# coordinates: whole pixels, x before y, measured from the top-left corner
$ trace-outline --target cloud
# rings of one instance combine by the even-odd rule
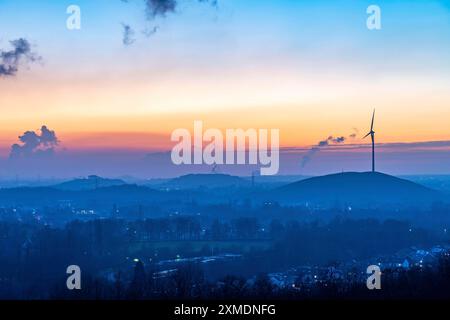
[[[15,76],[19,70],[19,68],[22,63],[26,63],[35,62],[42,59],[33,52],[32,52],[30,43],[24,38],[20,38],[15,40],[10,41],[10,43],[13,48],[12,50],[6,51],[0,50],[0,77]]]
[[[28,157],[35,155],[46,155],[53,154],[55,148],[59,143],[59,141],[54,130],[49,130],[44,124],[40,129],[40,133],[33,131],[26,131],[23,135],[19,136],[20,143],[13,144],[11,147],[10,158],[13,159]]]
[[[123,36],[122,43],[126,46],[128,46],[134,43],[135,41],[135,37],[134,39],[135,32],[131,27],[130,25],[122,23],[123,31]]]

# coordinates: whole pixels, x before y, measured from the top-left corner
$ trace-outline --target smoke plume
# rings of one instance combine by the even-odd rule
[[[318,142],[317,145],[313,146],[302,158],[301,163],[301,168],[303,168],[308,164],[306,163],[310,162],[314,155],[322,149],[332,145],[339,145],[344,143],[349,139],[355,139],[357,136],[358,132],[359,132],[357,128],[353,128],[354,132],[354,133],[350,134],[348,137],[342,136],[335,137],[331,135],[329,136],[325,139]]]

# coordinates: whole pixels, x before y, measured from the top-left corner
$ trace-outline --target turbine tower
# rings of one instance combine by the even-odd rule
[[[374,108],[372,119],[370,131],[363,139],[369,136],[369,135],[371,136],[372,144],[372,172],[375,172],[375,133],[373,130],[374,124],[375,110]]]

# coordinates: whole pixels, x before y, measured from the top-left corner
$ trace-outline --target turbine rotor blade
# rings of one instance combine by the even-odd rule
[[[373,131],[374,121],[375,114],[375,110],[374,108],[373,115],[371,125],[371,130],[369,131]]]
[[[361,139],[364,139],[370,135],[371,135],[371,132],[370,132]]]

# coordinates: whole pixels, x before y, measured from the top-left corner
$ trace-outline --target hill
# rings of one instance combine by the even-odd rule
[[[349,172],[310,178],[283,186],[272,191],[270,198],[281,202],[296,203],[309,203],[319,205],[347,204],[352,205],[376,206],[382,204],[415,205],[428,204],[435,200],[440,200],[442,196],[439,192],[410,181],[385,174],[374,172],[367,172],[361,173]]]
[[[118,179],[109,179],[100,177],[98,176],[92,175],[85,178],[75,179],[58,184],[53,186],[55,188],[61,190],[69,190],[73,191],[86,190],[92,190],[100,188],[116,186],[125,185],[126,183],[125,181]]]

